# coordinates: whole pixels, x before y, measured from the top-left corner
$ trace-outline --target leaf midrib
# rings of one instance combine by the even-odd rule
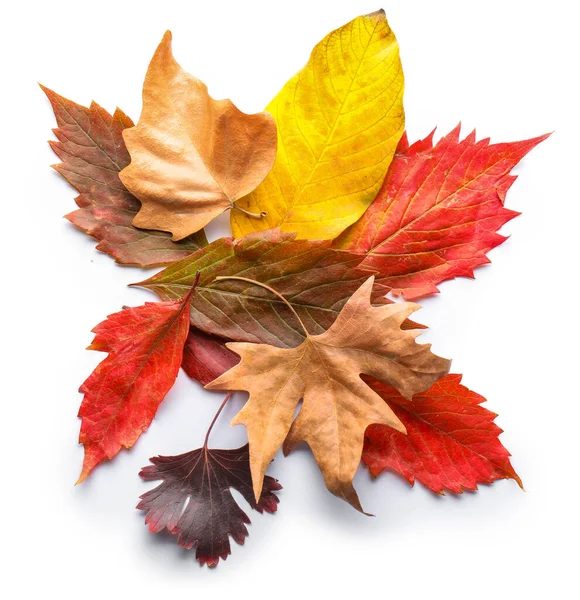
[[[167,335],[176,321],[181,315],[188,302],[184,301],[178,311],[162,329],[162,331],[150,349],[145,355],[139,368],[129,384],[126,387],[125,391],[120,399],[113,415],[109,418],[107,426],[102,436],[100,437],[99,444],[104,440],[112,424],[116,419],[121,408],[124,403],[126,398],[142,371],[161,342]],[[118,353],[116,352],[110,352],[107,358]]]
[[[359,71],[378,26],[381,21],[377,20],[374,25],[373,30],[366,45],[351,81],[348,89],[337,113],[333,124],[322,146],[322,150],[317,157],[308,177],[295,194],[288,206],[283,219],[281,219],[279,224],[285,223],[289,215],[297,204],[298,199],[312,179],[328,146],[329,141],[335,133],[339,120],[343,113],[343,109],[352,90],[352,87],[358,75]],[[302,74],[301,73],[296,84],[294,92],[295,97]],[[327,45],[330,38],[329,34],[327,41]],[[307,137],[301,136],[305,139]]]
[[[469,186],[487,174],[488,171],[500,161],[497,161],[488,165],[476,176],[468,180],[461,186],[434,203],[433,205],[403,226],[400,227],[386,238],[369,249],[367,254],[382,254],[376,250],[387,244],[403,232],[438,208],[463,191]],[[445,156],[441,156],[436,166],[429,174],[421,184],[408,203],[405,212],[409,209],[414,200],[418,197],[422,190],[427,185],[427,181],[434,175],[436,170]],[[464,152],[460,154],[456,161],[449,169],[450,172],[456,168],[458,163],[464,155],[469,149],[469,144],[466,144],[466,148]],[[383,214],[380,225],[384,224],[387,214],[392,206],[392,202]],[[479,150],[470,160],[469,166],[472,164],[475,158],[479,154]],[[440,193],[445,181],[443,181],[438,193]],[[429,150],[431,152],[437,149],[436,146]],[[497,178],[499,182],[502,179],[503,175]],[[412,172],[409,171],[408,175]]]
[[[449,432],[445,431],[435,424],[429,421],[421,415],[403,406],[398,402],[391,398],[387,401],[383,396],[381,396],[388,405],[393,404],[412,418],[414,418],[436,431],[442,436],[446,438],[449,438],[459,446],[466,449],[473,454],[479,457],[484,461],[492,465],[500,470],[511,478],[512,477],[505,469],[489,458],[481,454],[468,445],[460,441]],[[465,399],[457,394],[447,394],[446,397],[453,397],[459,400]],[[488,421],[497,427],[492,419]],[[444,485],[444,489],[452,489]],[[460,413],[452,413],[457,415]],[[477,406],[481,408],[479,404]],[[462,485],[461,487],[466,487]]]
[[[196,287],[197,293],[204,292],[210,292],[215,294],[226,295],[237,297],[241,297],[270,304],[281,305],[285,304],[281,300],[270,299],[265,297],[253,296],[241,293],[215,289],[203,286]],[[331,308],[308,304],[294,302],[291,300],[288,301],[295,307],[318,310],[335,314],[339,313],[340,309]],[[178,283],[154,283],[156,284],[145,285],[142,287],[153,288],[158,287],[190,289],[190,285]]]

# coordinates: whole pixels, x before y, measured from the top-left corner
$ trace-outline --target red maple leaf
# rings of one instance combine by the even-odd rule
[[[507,239],[497,232],[505,223],[519,214],[504,207],[505,194],[517,178],[509,173],[523,157],[550,134],[520,142],[489,144],[489,138],[475,142],[475,132],[459,141],[459,126],[433,146],[433,131],[427,138],[409,146],[406,135],[401,140],[382,187],[373,203],[360,220],[344,232],[334,243],[333,247],[367,254],[361,266],[378,271],[377,280],[389,287],[393,293],[412,300],[438,291],[437,284],[459,276],[473,277],[473,268],[489,262],[486,253]]]
[[[521,481],[511,465],[508,452],[497,438],[502,431],[493,421],[497,415],[479,405],[486,399],[461,385],[461,375],[451,374],[438,381],[427,391],[416,395],[411,402],[402,397],[395,389],[374,379],[364,377],[365,381],[384,399],[407,429],[407,436],[391,428],[380,425],[372,425],[366,429],[362,460],[376,478],[385,468],[402,474],[412,486],[416,479],[435,492],[440,493],[446,490],[460,494],[464,489],[475,490],[480,483],[489,484],[496,480],[512,478],[521,486]]]
[[[190,302],[194,286],[182,299],[174,302],[149,303],[135,308],[127,308],[110,316],[92,330],[96,335],[89,349],[97,350],[109,353],[78,390],[85,394],[78,415],[82,420],[79,442],[84,445],[85,454],[82,471],[78,483],[82,482],[100,461],[113,458],[122,447],[130,448],[150,425],[160,404],[174,383],[182,361],[183,349],[189,329]]]

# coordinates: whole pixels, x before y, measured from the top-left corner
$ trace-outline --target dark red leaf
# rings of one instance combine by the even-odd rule
[[[201,565],[216,566],[220,558],[224,561],[231,552],[229,536],[242,545],[248,535],[246,525],[251,521],[232,496],[230,488],[238,490],[253,509],[261,513],[265,511],[273,513],[277,510],[278,498],[273,492],[283,488],[276,479],[265,475],[262,493],[257,504],[254,498],[249,463],[249,444],[240,448],[226,450],[202,448],[178,456],[150,458],[153,465],[142,468],[140,475],[145,481],[164,480],[159,486],[142,495],[137,508],[147,512],[145,520],[151,532],[158,532],[165,529],[176,535],[179,546],[188,549],[196,547],[196,557]]]
[[[140,208],[140,202],[124,187],[118,173],[131,162],[122,135],[123,129],[134,126],[132,120],[118,109],[111,115],[94,102],[87,108],[68,100],[41,85],[52,106],[57,120],[58,128],[53,130],[59,142],[48,142],[62,162],[53,166],[81,194],[75,199],[79,209],[67,215],[67,219],[82,230],[100,241],[96,248],[115,258],[118,263],[141,266],[157,266],[170,264],[208,244],[203,231],[177,243],[171,241],[170,234],[134,228],[132,221]]]
[[[184,348],[182,367],[188,376],[198,381],[204,386],[209,383],[239,362],[239,356],[225,347],[226,341],[216,336],[204,332],[191,326]]]
[[[437,285],[446,280],[460,276],[473,277],[473,268],[489,262],[486,253],[507,239],[497,232],[501,226],[519,214],[503,207],[506,194],[516,178],[509,173],[525,155],[548,136],[542,136],[521,142],[490,144],[488,139],[475,142],[475,131],[463,140],[459,140],[459,126],[433,146],[433,134],[409,147],[406,135],[402,138],[383,185],[375,200],[360,220],[349,228],[334,242],[333,247],[366,254],[366,258],[360,266],[378,271],[377,279],[395,294],[411,299],[438,292]]]
[[[372,425],[366,430],[362,459],[374,477],[387,468],[403,475],[412,485],[416,479],[435,492],[440,493],[446,490],[460,494],[464,489],[475,490],[480,483],[488,484],[499,479],[513,479],[521,486],[521,481],[510,463],[509,453],[497,438],[502,431],[493,421],[497,415],[479,405],[486,399],[461,385],[461,375],[451,374],[438,381],[426,392],[415,395],[412,401],[406,400],[393,388],[374,379],[363,377],[374,391],[382,397],[407,428],[407,436],[383,425]]]

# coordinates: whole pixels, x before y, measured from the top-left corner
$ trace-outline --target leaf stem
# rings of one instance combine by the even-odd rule
[[[191,297],[198,285],[200,280],[201,272],[199,269],[196,273],[195,277],[194,282],[188,292],[181,299],[184,304],[187,303],[188,299]]]
[[[254,213],[246,210],[240,207],[235,204],[232,204],[232,208],[237,210],[252,218],[261,219],[265,218],[267,216],[267,212],[263,211],[259,213]]]
[[[229,400],[233,394],[233,391],[228,392],[213,418],[210,424],[205,437],[203,448],[207,448],[209,437],[213,427],[222,411]]]
[[[225,280],[237,280],[242,281],[256,285],[265,289],[269,291],[283,301],[283,302],[291,311],[296,318],[302,328],[304,332],[306,337],[309,337],[309,333],[301,319],[294,308],[283,295],[276,291],[276,290],[265,284],[249,278],[234,276],[216,276],[214,281]]]

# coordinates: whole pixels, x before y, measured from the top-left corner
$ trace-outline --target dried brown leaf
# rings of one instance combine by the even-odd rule
[[[246,425],[250,446],[250,458],[255,496],[259,498],[264,474],[279,447],[284,443],[284,453],[290,452],[299,441],[304,440],[309,444],[330,491],[362,511],[352,480],[360,462],[365,430],[369,425],[379,423],[405,433],[405,427],[387,404],[360,378],[361,373],[388,383],[408,398],[427,389],[449,371],[450,361],[432,354],[429,344],[421,345],[414,341],[421,331],[400,329],[405,319],[417,309],[418,305],[410,303],[396,303],[378,307],[370,305],[374,278],[370,277],[348,300],[336,320],[325,333],[309,336],[296,348],[279,348],[264,344],[230,343],[226,346],[241,356],[241,362],[205,387],[212,389],[249,391],[251,398],[231,423]],[[294,420],[295,409],[302,398],[303,404],[298,417]]]
[[[171,34],[168,30],[164,36],[151,61],[143,86],[143,109],[138,125],[122,133],[131,157],[131,164],[120,172],[122,182],[143,204],[132,224],[138,227],[172,232],[174,242],[200,230],[215,217],[233,206],[235,201],[253,190],[265,177],[273,165],[276,153],[276,125],[271,115],[265,112],[249,115],[242,112],[229,100],[215,100],[211,98],[204,83],[184,71],[173,57],[171,46]]]

